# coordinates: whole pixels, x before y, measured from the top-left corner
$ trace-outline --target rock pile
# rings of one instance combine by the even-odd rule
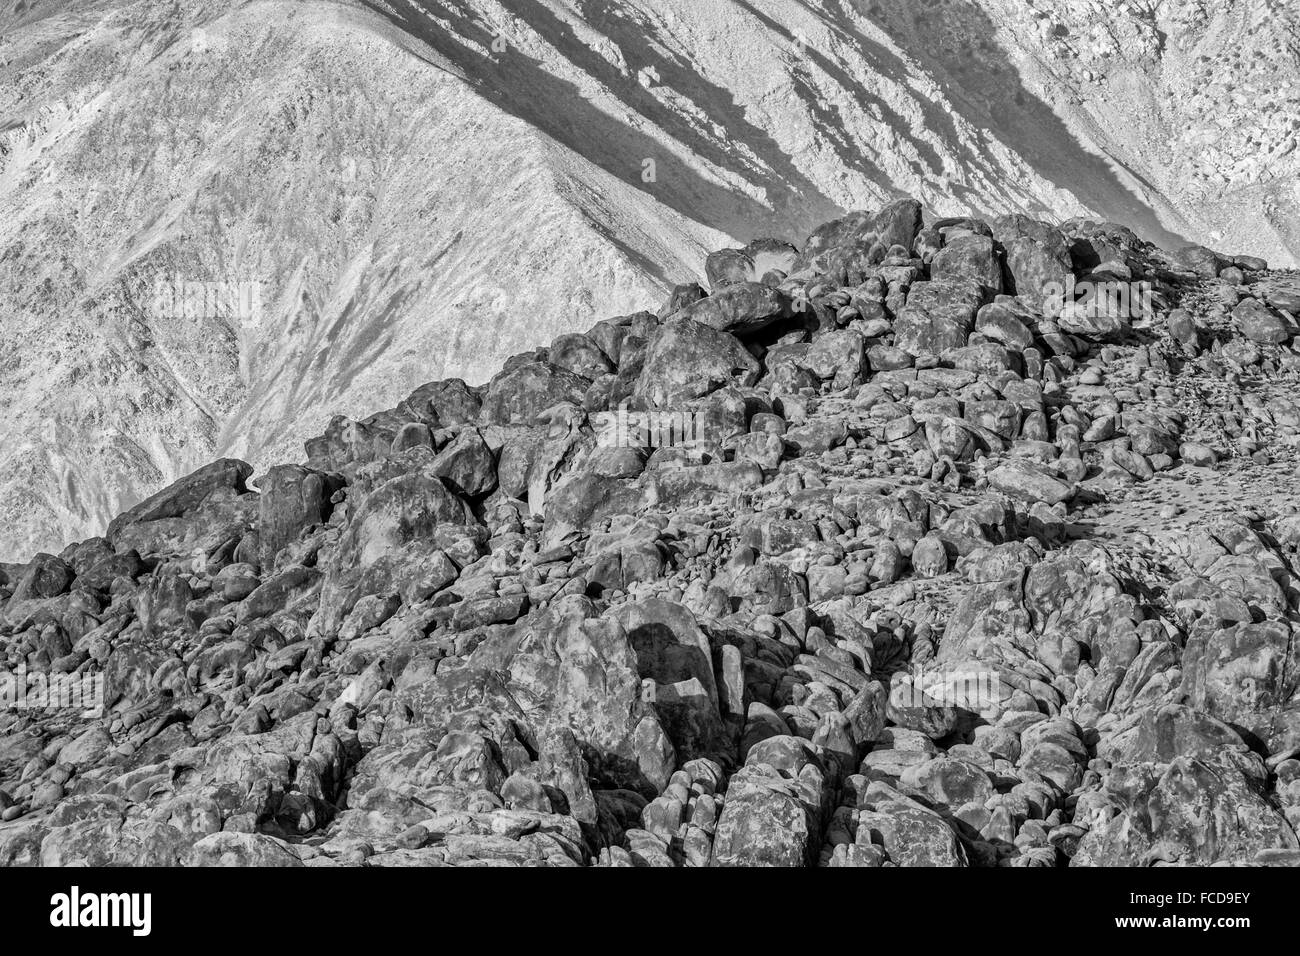
[[[362,422],[337,417],[297,463],[255,477],[242,461],[216,461],[116,518],[102,536],[0,571],[0,667],[26,678],[27,705],[0,713],[0,864],[834,866],[1300,863],[1300,670],[1292,660],[1300,513],[1252,505],[1207,512],[1189,528],[1103,534],[1104,514],[1152,488],[1212,483],[1248,467],[1258,484],[1293,482],[1300,418],[1294,390],[1300,281],[1257,260],[1194,248],[1165,253],[1113,223],[923,218],[920,203],[906,199],[821,226],[800,248],[765,239],[708,257],[709,288],[679,286],[660,310],[613,318],[511,359],[486,387],[440,380]],[[32,676],[50,692],[75,680],[101,681],[103,707],[32,706]]]

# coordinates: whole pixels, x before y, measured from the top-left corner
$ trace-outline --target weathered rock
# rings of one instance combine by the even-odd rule
[[[467,426],[445,447],[441,450],[428,467],[428,473],[440,478],[450,491],[467,498],[478,498],[493,490],[497,482],[494,456],[477,429]]]
[[[1012,460],[1000,466],[989,474],[989,487],[1018,500],[1030,502],[1044,502],[1050,505],[1069,500],[1075,492],[1071,485],[1053,476],[1040,467],[1026,460]]]
[[[222,459],[199,469],[152,496],[111,521],[105,536],[117,547],[129,526],[171,518],[181,518],[196,510],[211,496],[223,490],[230,490],[240,495],[247,490],[244,482],[252,475],[252,467],[244,462],[233,459]]]
[[[328,520],[332,510],[331,498],[342,482],[319,471],[296,465],[275,466],[257,480],[259,493],[259,558],[261,566],[269,568],[280,550],[298,538],[301,533]]]
[[[546,362],[531,362],[498,374],[490,383],[479,414],[486,424],[532,424],[541,413],[563,402],[580,405],[590,380],[559,366]]]
[[[1072,865],[1147,866],[1157,862],[1191,865],[1250,862],[1260,852],[1270,850],[1295,850],[1300,844],[1290,826],[1258,793],[1258,785],[1239,770],[1229,754],[1208,759],[1178,755],[1166,766],[1146,764],[1115,768],[1108,774],[1102,800],[1094,805],[1087,819],[1091,829],[1080,842]]]
[[[1291,665],[1300,520],[1289,508],[1300,413],[1293,395],[1294,280],[1251,259],[1202,251],[1169,257],[1115,223],[921,218],[920,204],[903,200],[820,227],[802,252],[776,239],[714,253],[704,265],[714,293],[678,285],[660,311],[617,316],[512,357],[486,387],[451,379],[421,387],[396,407],[355,420],[338,416],[307,447],[307,464],[274,467],[248,488],[248,466],[229,460],[203,468],[118,518],[108,533],[0,570],[0,669],[87,683],[86,694],[0,714],[0,865],[836,866],[1288,863],[1300,858],[1300,672]],[[1094,308],[1096,289],[1155,287],[1134,309]]]
[[[958,278],[976,281],[990,296],[1002,292],[1002,268],[992,239],[986,236],[966,235],[952,240],[937,254],[931,264],[931,276],[936,279]]]
[[[1270,311],[1268,307],[1257,299],[1249,298],[1244,300],[1232,311],[1233,320],[1243,335],[1251,341],[1261,344],[1274,345],[1282,343],[1292,336],[1285,320]]]
[[[653,335],[648,348],[644,365],[634,392],[655,407],[664,408],[700,397],[727,385],[751,386],[756,382],[761,370],[759,364],[734,336],[691,319],[679,317],[667,320]]]
[[[753,282],[740,282],[726,285],[707,298],[695,302],[678,313],[677,318],[695,321],[718,331],[742,335],[760,330],[778,320],[787,310],[779,290]]]

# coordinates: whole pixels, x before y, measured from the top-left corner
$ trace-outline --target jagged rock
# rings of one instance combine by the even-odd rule
[[[332,512],[331,497],[338,489],[341,482],[321,472],[295,465],[273,467],[257,481],[259,496],[258,545],[260,566],[269,568],[280,550],[298,538],[302,531],[325,522]]]
[[[452,379],[419,388],[397,407],[355,420],[338,416],[307,447],[307,464],[273,467],[249,486],[247,465],[227,460],[200,470],[114,521],[111,532],[0,570],[0,666],[67,679],[103,675],[103,708],[0,715],[0,864],[813,866],[1281,863],[1300,855],[1300,714],[1290,652],[1299,525],[1290,495],[1299,422],[1287,336],[1253,340],[1246,327],[1288,310],[1290,277],[1205,250],[1189,257],[1205,278],[1113,223],[922,218],[919,203],[902,200],[818,228],[801,251],[772,239],[713,254],[705,266],[714,293],[678,285],[660,311],[615,316],[516,356],[483,388]],[[1141,319],[1049,301],[1068,280],[1156,284]]]
[[[1300,844],[1287,822],[1258,793],[1258,783],[1241,772],[1232,754],[1221,754],[1209,759],[1179,755],[1166,765],[1140,764],[1112,769],[1106,779],[1101,800],[1092,805],[1087,820],[1091,826],[1072,859],[1072,865],[1147,866],[1157,862],[1186,865],[1251,862],[1260,851],[1296,849]]]

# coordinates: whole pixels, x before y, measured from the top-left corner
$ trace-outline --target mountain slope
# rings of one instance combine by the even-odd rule
[[[593,296],[629,312],[668,283],[696,278],[694,263],[727,237],[671,213],[484,101],[374,17],[345,7],[269,3],[219,18],[195,35],[169,22],[149,24],[138,62],[104,85],[79,73],[112,54],[142,25],[103,20],[74,42],[79,51],[54,82],[61,99],[10,133],[3,179],[4,388],[5,553],[24,552],[61,536],[96,533],[120,507],[213,454],[230,450],[264,461],[298,456],[302,439],[338,409],[355,415],[402,398],[415,383],[448,374],[480,379],[510,351],[595,319]],[[154,310],[157,288],[180,283],[249,284],[260,292],[257,314],[201,308],[196,316]]]

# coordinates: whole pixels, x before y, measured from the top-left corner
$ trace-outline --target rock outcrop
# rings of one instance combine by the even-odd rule
[[[708,257],[713,288],[677,287],[662,308],[614,318],[509,360],[486,387],[442,380],[361,421],[337,417],[298,462],[263,471],[221,459],[114,519],[106,534],[0,569],[0,666],[22,680],[22,700],[0,712],[0,865],[1015,866],[1300,863],[1300,670],[1293,659],[1300,521],[1293,493],[1300,428],[1296,315],[1300,279],[1245,257],[1167,253],[1113,223],[928,219],[909,201],[827,223],[797,249],[772,240]],[[1053,292],[1063,273],[1084,296]]]

